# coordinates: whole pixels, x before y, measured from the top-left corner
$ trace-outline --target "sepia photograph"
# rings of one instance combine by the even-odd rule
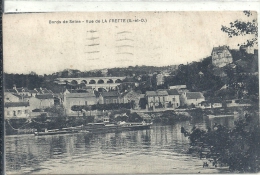
[[[258,12],[250,10],[239,10],[237,11],[164,11],[86,12],[32,13],[7,13],[3,15],[3,64],[5,165],[5,174],[198,174],[260,173],[259,71],[258,51]]]

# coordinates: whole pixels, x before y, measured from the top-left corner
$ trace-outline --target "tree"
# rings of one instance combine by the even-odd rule
[[[249,39],[241,45],[246,47],[249,46],[251,47],[255,45],[258,45],[258,39],[257,41],[258,35],[258,26],[257,19],[253,19],[252,21],[245,21],[235,20],[235,21],[230,23],[230,27],[222,26],[221,29],[223,32],[227,33],[230,38],[234,36],[242,36],[247,35],[251,35],[254,37],[251,39]],[[252,13],[249,11],[244,11],[244,14],[248,17],[252,16]]]

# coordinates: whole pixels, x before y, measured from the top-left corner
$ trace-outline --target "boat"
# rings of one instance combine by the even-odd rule
[[[207,115],[209,119],[216,118],[229,117],[234,117],[234,115]]]
[[[49,130],[45,129],[45,131],[41,132],[35,132],[34,135],[37,136],[53,135],[61,134],[76,133],[80,131],[76,130],[61,130],[57,129]]]
[[[119,132],[127,130],[137,130],[146,129],[150,129],[152,123],[139,122],[140,123],[129,123],[125,122],[111,123],[103,122],[101,123],[90,123],[85,126],[83,130],[86,130],[92,133],[100,133],[115,132]]]
[[[85,130],[83,130],[83,125],[81,125],[79,126],[71,127],[59,129],[54,129],[50,130],[44,129],[44,131],[40,132],[34,132],[34,135],[37,136],[52,135],[62,134],[77,133],[89,133],[89,131]]]
[[[134,123],[120,122],[119,125],[120,126],[124,129],[123,130],[125,129],[126,130],[133,130],[146,129],[150,129],[152,124],[153,123],[147,123],[143,121],[144,122],[139,123],[138,121],[138,123]]]

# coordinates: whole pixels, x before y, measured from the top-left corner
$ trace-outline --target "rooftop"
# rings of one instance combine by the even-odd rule
[[[171,90],[167,90],[168,94],[171,95],[179,95],[178,91],[175,89],[169,89]]]
[[[120,94],[116,91],[111,91],[107,92],[101,92],[101,95],[104,97],[118,97],[119,95]]]
[[[214,47],[213,46],[213,51],[219,51],[228,50],[228,48],[225,44],[224,46]]]
[[[203,94],[200,92],[186,92],[186,95],[187,99],[197,99],[204,98]]]
[[[39,99],[53,99],[53,95],[51,94],[42,94],[34,96]]]
[[[95,97],[96,98],[95,94],[91,93],[68,93],[67,95],[66,93],[66,98],[84,98]]]
[[[166,90],[159,90],[155,91],[146,91],[146,96],[168,96],[168,94]]]
[[[25,107],[29,106],[29,102],[6,102],[4,105],[4,107],[8,107],[6,108],[11,107],[21,107],[25,106]]]

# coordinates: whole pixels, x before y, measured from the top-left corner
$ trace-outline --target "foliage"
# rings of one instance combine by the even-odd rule
[[[44,81],[44,77],[40,76],[41,75],[29,74],[12,74],[4,73],[4,78],[5,82],[4,84],[6,89],[12,89],[15,84],[17,88],[18,87],[27,87],[28,89],[32,89],[41,87],[42,86]]]
[[[221,29],[223,32],[227,33],[229,37],[237,36],[242,35],[240,36],[249,35],[253,35],[253,38],[248,40],[244,43],[241,45],[246,46],[251,46],[258,45],[258,39],[257,41],[258,35],[258,26],[257,19],[253,19],[252,21],[245,21],[235,20],[235,21],[230,23],[230,27],[222,26]],[[244,14],[248,17],[252,16],[252,13],[249,11],[244,11]]]
[[[259,171],[260,151],[260,139],[259,141],[260,135],[259,120],[256,112],[255,114],[249,114],[251,115],[246,114],[244,119],[238,120],[235,124],[235,128],[229,129],[221,125],[215,124],[213,128],[208,128],[208,132],[195,127],[192,130],[189,137],[192,145],[202,142],[204,145],[208,145],[210,148],[210,155],[218,155],[217,158],[223,163],[228,165],[231,171],[238,171],[242,173],[248,172],[255,173]],[[253,115],[257,115],[254,118]]]
[[[48,114],[48,116],[55,117],[64,117],[65,115],[65,110],[63,106],[61,105],[54,105],[56,106],[49,107],[45,109],[45,112],[49,113]]]

